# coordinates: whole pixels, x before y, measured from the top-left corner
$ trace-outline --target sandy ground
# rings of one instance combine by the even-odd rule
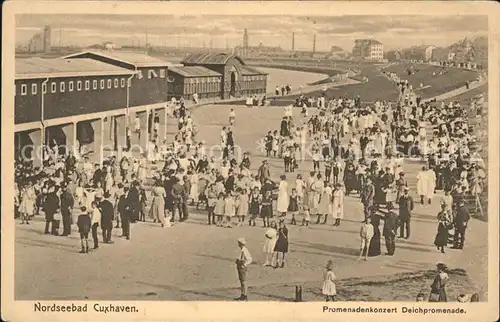
[[[381,256],[364,261],[357,261],[359,238],[358,232],[363,211],[358,197],[352,196],[345,200],[345,220],[340,227],[332,227],[331,222],[326,225],[312,225],[308,228],[289,225],[290,251],[285,269],[262,268],[263,256],[264,228],[242,227],[228,229],[206,226],[206,213],[193,214],[187,222],[163,229],[151,223],[133,224],[131,241],[120,239],[118,228],[113,231],[114,245],[102,245],[100,249],[87,255],[79,254],[79,237],[75,232],[70,238],[43,235],[43,223],[37,220],[29,226],[16,224],[15,253],[15,299],[20,300],[78,299],[111,300],[227,300],[239,295],[234,259],[238,252],[236,241],[237,237],[245,237],[255,262],[249,267],[250,298],[258,300],[287,300],[293,293],[292,285],[302,284],[313,290],[316,284],[318,293],[321,287],[323,268],[327,260],[333,259],[335,273],[340,280],[362,277],[364,282],[379,279],[371,276],[388,276],[404,272],[415,272],[434,269],[437,262],[444,262],[451,268],[464,269],[475,284],[473,291],[479,291],[483,300],[487,294],[487,223],[472,219],[469,225],[465,247],[462,251],[448,249],[443,255],[432,245],[437,228],[438,196],[432,205],[416,205],[412,221],[412,234],[409,240],[396,239],[396,256]],[[282,108],[247,108],[237,106],[236,111],[235,142],[252,153],[252,168],[257,168],[264,154],[256,143],[269,129],[277,127],[283,114]],[[208,145],[218,144],[220,127],[226,125],[229,105],[207,105],[194,110],[194,118],[200,126],[199,137],[204,139]],[[416,171],[420,168],[420,164],[406,164],[405,171],[410,180],[410,186],[414,187]],[[275,178],[283,171],[281,160],[270,160]],[[405,296],[386,293],[385,300],[416,297],[410,288]],[[312,166],[305,161],[300,170],[304,175]],[[308,300],[324,300],[319,297],[312,297]],[[386,252],[383,240],[382,253]]]
[[[276,86],[283,86],[287,84],[291,85],[292,89],[297,89],[308,84],[318,81],[323,80],[329,76],[326,74],[316,73],[297,71],[286,70],[273,68],[259,67],[255,68],[259,70],[268,73],[267,82],[267,93],[274,92]]]

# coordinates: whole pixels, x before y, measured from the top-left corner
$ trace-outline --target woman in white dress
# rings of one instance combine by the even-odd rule
[[[287,216],[286,215],[288,208],[289,199],[288,192],[288,183],[286,182],[286,178],[285,174],[280,176],[281,181],[280,181],[278,194],[277,205],[278,216],[281,217]]]
[[[277,225],[275,221],[271,221],[270,228],[267,229],[265,235],[266,239],[264,244],[263,251],[266,257],[265,264],[264,262],[263,266],[274,266],[275,263],[273,263],[275,258],[274,253],[274,249],[276,244],[277,238]]]
[[[339,226],[342,219],[343,219],[344,215],[344,198],[345,194],[341,183],[337,183],[332,193],[332,197],[333,201],[332,210],[333,217],[335,220],[334,226]]]
[[[152,204],[150,210],[150,217],[154,219],[154,222],[158,222],[161,223],[161,226],[164,227],[165,212],[165,204],[166,192],[159,180],[155,185],[152,192],[153,196]]]
[[[328,216],[331,212],[332,207],[331,206],[332,189],[331,188],[325,180],[323,188],[320,194],[320,197],[318,211],[318,217],[317,222],[318,224],[321,220],[322,216],[324,216],[323,224],[327,223]]]
[[[107,166],[105,169],[106,171],[104,187],[104,191],[109,192],[114,183],[112,172],[111,172],[112,170],[110,166]]]
[[[21,198],[19,207],[19,211],[22,220],[21,224],[29,224],[29,218],[34,215],[35,206],[36,200],[36,194],[31,182],[28,183],[21,193]]]
[[[191,199],[192,203],[197,205],[198,204],[199,192],[199,177],[197,173],[195,172],[193,172],[190,177],[191,189],[190,187],[189,198]]]
[[[145,158],[141,157],[139,160],[139,164],[137,172],[137,178],[141,183],[144,182],[147,176],[146,163],[146,162]]]

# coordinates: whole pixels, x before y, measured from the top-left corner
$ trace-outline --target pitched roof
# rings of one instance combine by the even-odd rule
[[[382,43],[374,39],[357,39],[356,38],[355,43],[365,43],[369,45],[383,45]]]
[[[189,55],[180,62],[186,64],[214,65],[225,65],[231,58],[235,58],[239,60],[244,66],[244,62],[239,56],[223,53],[216,53],[218,54],[211,53],[207,53],[201,52],[203,53],[193,53]]]
[[[223,76],[219,73],[211,70],[202,66],[182,66],[180,67],[169,67],[167,71],[172,72],[178,74],[185,77],[212,77]]]
[[[84,58],[80,59],[72,59],[60,58],[46,59],[35,57],[37,58],[28,58],[16,59],[15,74],[16,79],[42,78],[45,77],[64,77],[87,76],[114,75],[119,75],[134,74],[135,72],[127,69],[105,63],[91,59]]]
[[[172,63],[161,59],[156,57],[150,56],[146,54],[134,52],[118,51],[87,51],[83,52],[66,56],[63,58],[75,58],[82,55],[86,54],[90,54],[107,58],[123,62],[138,67],[144,67],[167,66],[172,65]]]
[[[267,73],[259,71],[260,70],[244,65],[240,67],[242,68],[241,69],[242,75],[267,75]]]

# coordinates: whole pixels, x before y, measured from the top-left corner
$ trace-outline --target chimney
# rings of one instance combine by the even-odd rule
[[[293,31],[292,36],[292,53],[295,52],[295,34]]]
[[[316,51],[316,34],[314,34],[313,39],[313,55]]]

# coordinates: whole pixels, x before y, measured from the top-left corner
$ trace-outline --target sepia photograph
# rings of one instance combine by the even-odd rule
[[[9,154],[4,154],[13,170],[13,183],[1,183],[14,212],[4,213],[13,232],[12,277],[14,301],[29,301],[31,312],[59,312],[64,302],[75,312],[139,312],[140,301],[316,302],[331,312],[343,302],[385,303],[399,302],[412,307],[431,302],[454,303],[453,309],[470,302],[486,302],[490,299],[488,271],[490,248],[488,226],[499,214],[487,204],[499,194],[489,189],[492,168],[488,144],[498,138],[488,133],[499,122],[489,123],[489,18],[488,14],[346,14],[326,12],[322,15],[268,13],[208,14],[164,10],[150,13],[21,13],[14,15],[14,72],[3,87],[12,86],[10,120],[3,118],[2,123],[11,122]],[[123,306],[109,301],[133,301],[135,306]]]

